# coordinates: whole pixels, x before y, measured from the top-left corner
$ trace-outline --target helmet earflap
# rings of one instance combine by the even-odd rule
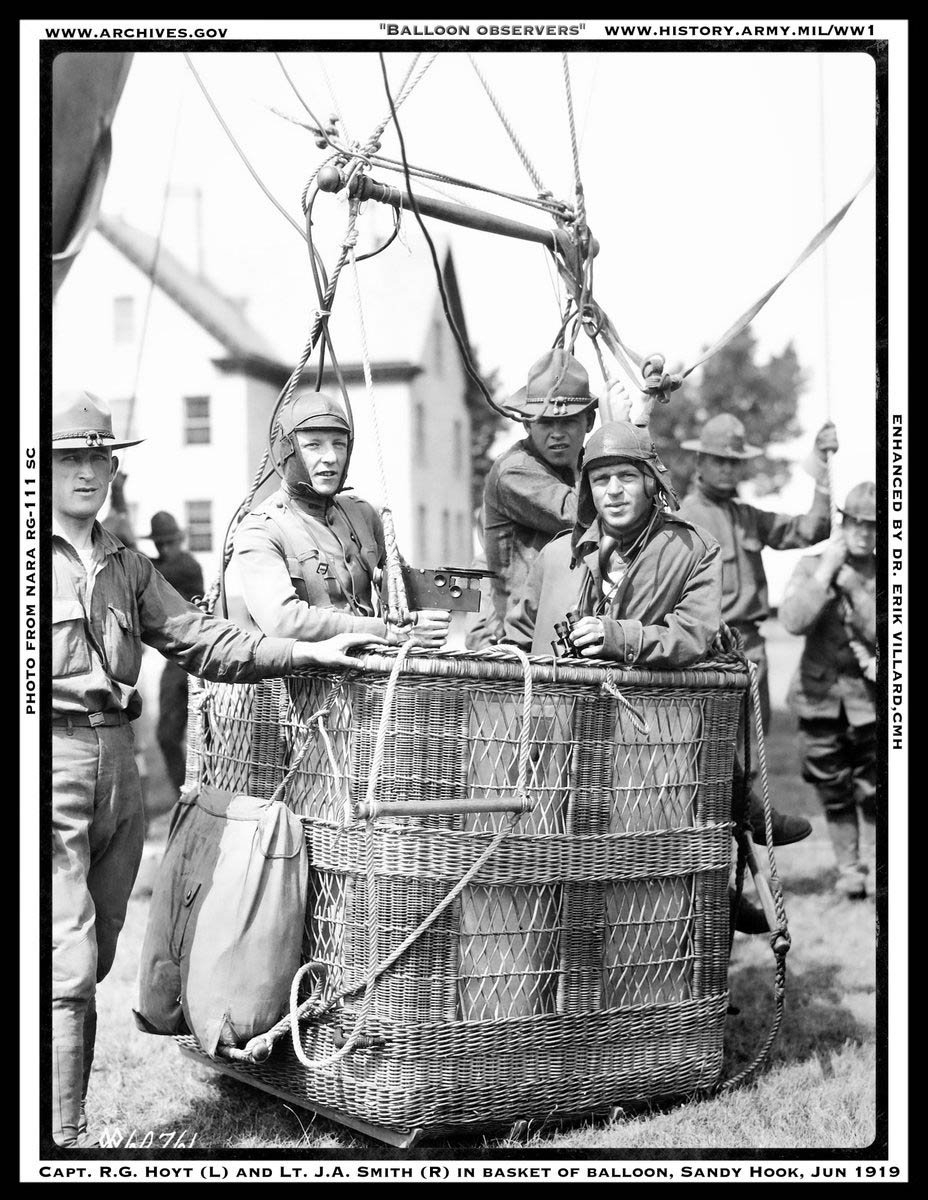
[[[643,472],[644,482],[644,493],[650,500],[656,495],[657,489],[657,482],[649,471]]]

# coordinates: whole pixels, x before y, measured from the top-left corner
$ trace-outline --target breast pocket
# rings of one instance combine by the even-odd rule
[[[106,614],[104,630],[104,647],[111,677],[117,681],[131,686],[137,682],[141,661],[141,643],[138,630],[132,616],[124,609],[115,605],[109,605]]]
[[[90,654],[84,628],[84,611],[78,599],[54,598],[53,603],[52,628],[52,673],[54,678],[63,678],[87,673],[90,669]]]

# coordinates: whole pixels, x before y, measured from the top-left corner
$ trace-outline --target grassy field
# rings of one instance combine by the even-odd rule
[[[753,1084],[712,1100],[685,1102],[640,1112],[610,1123],[599,1122],[531,1134],[526,1147],[541,1156],[552,1150],[618,1151],[623,1150],[723,1148],[741,1152],[771,1148],[865,1148],[875,1134],[875,926],[872,900],[853,902],[834,897],[831,853],[814,793],[797,778],[793,722],[778,710],[767,750],[777,805],[785,811],[804,812],[814,821],[814,835],[803,844],[783,849],[778,856],[793,944],[788,960],[786,1015],[767,1067]],[[95,1126],[137,1135],[155,1130],[154,1156],[170,1132],[201,1149],[276,1148],[300,1152],[330,1149],[345,1157],[394,1158],[403,1154],[200,1066],[181,1056],[170,1039],[155,1038],[136,1031],[130,1010],[135,1001],[135,978],[147,911],[147,896],[138,893],[132,901],[113,971],[99,992],[100,1034],[89,1103]],[[733,1074],[752,1059],[766,1034],[773,1010],[773,959],[767,938],[736,936],[730,972],[731,1002],[741,1011],[728,1019],[725,1074]],[[482,1154],[503,1157],[518,1144],[503,1137],[473,1136],[425,1144],[422,1152],[440,1157]]]

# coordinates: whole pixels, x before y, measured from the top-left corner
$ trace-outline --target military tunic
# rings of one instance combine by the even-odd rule
[[[576,477],[573,469],[552,466],[539,456],[526,437],[511,447],[495,462],[488,475],[484,491],[483,519],[487,567],[499,577],[491,580],[492,613],[488,615],[483,645],[502,636],[507,607],[512,600],[519,598],[531,568],[540,551],[555,535],[572,527],[576,518],[577,504]]]
[[[301,494],[298,498],[284,485],[244,519],[235,535],[234,559],[239,571],[245,604],[258,627],[267,634],[314,642],[348,631],[368,632],[373,636],[386,637],[386,625],[375,613],[373,582],[384,561],[384,542],[380,518],[372,506],[360,498],[344,493],[333,499]]]
[[[809,512],[796,516],[767,512],[735,498],[714,494],[699,479],[682,502],[679,515],[711,534],[721,547],[722,585],[722,620],[741,634],[745,654],[757,665],[764,729],[769,727],[770,706],[765,646],[758,627],[770,615],[767,582],[761,552],[764,547],[780,550],[806,547],[828,537],[830,528],[828,496],[817,488]]]

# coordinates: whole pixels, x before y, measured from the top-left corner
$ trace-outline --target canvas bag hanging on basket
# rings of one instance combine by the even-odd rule
[[[155,883],[141,959],[137,1025],[145,1032],[170,1035],[192,1031],[207,1054],[215,1056],[218,1044],[239,1045],[274,1025],[288,1007],[290,983],[300,965],[308,882],[308,861],[302,823],[284,804],[204,786],[181,797],[173,822],[166,851]]]

